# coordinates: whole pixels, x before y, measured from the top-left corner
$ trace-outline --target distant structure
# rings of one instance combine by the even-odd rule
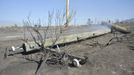
[[[68,27],[69,23],[69,0],[66,0],[66,20],[65,27]]]

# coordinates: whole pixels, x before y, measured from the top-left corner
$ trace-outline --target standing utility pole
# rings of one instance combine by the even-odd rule
[[[65,27],[68,27],[69,23],[69,0],[66,0],[66,22]]]

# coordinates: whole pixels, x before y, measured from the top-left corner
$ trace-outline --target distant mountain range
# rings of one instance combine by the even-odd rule
[[[130,18],[132,19],[128,19],[121,22],[123,22],[134,23],[134,18]]]
[[[21,26],[22,26],[22,23],[10,21],[1,21],[0,19],[0,27],[3,26],[14,26],[15,24]],[[132,19],[127,19],[119,22],[126,23],[134,23],[134,18],[130,18]]]
[[[20,25],[21,23],[10,21],[0,21],[0,26],[14,26],[15,24]]]

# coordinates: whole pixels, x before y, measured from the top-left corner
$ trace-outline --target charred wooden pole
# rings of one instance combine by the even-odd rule
[[[127,28],[117,25],[112,25],[112,27],[111,28],[116,30],[122,33],[127,34],[125,33],[130,33],[130,32]]]
[[[118,25],[111,25],[107,24],[104,26],[108,26],[108,27],[112,29],[110,30],[115,30],[124,34],[131,33],[131,31],[130,31],[126,28],[122,26]]]

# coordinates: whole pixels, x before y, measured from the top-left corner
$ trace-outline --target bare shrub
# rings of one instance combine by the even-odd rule
[[[26,21],[23,21],[24,27],[24,37],[23,41],[26,43],[30,43],[27,41],[32,40],[33,40],[34,44],[35,44],[40,48],[41,52],[42,52],[40,56],[42,57],[38,57],[39,59],[38,63],[37,60],[36,62],[38,65],[37,69],[35,73],[36,75],[39,69],[40,71],[41,64],[45,62],[47,62],[45,61],[51,57],[52,54],[53,56],[53,52],[51,52],[51,48],[47,49],[49,48],[45,47],[46,41],[48,38],[51,38],[52,44],[51,46],[54,47],[52,46],[56,45],[56,41],[57,42],[64,31],[64,26],[63,26],[65,23],[65,13],[59,12],[61,11],[56,11],[56,13],[52,12],[48,12],[48,22],[47,26],[46,26],[42,28],[40,28],[41,22],[39,18],[38,23],[35,24],[31,22],[30,16],[28,16]],[[31,36],[31,40],[30,38],[28,39],[26,35],[27,31],[26,33],[27,30],[30,34]],[[69,17],[69,23],[72,19],[73,15],[72,13]],[[25,59],[31,61],[33,61],[32,59],[28,58]],[[63,56],[62,58],[59,59],[58,57],[58,61],[61,60],[62,60]],[[52,25],[53,23],[54,20],[54,26]],[[56,49],[55,51],[57,52]],[[63,55],[62,53],[61,55]],[[30,44],[29,45],[30,47]]]

